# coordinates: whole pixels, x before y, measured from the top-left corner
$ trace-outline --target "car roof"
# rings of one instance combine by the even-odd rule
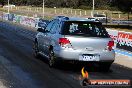
[[[90,19],[86,18],[76,17],[70,17],[60,16],[53,19],[58,19],[62,21],[81,21],[94,22],[100,22],[97,20]]]

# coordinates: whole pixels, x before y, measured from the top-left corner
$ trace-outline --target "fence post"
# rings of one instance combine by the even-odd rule
[[[62,10],[62,14],[64,14],[63,8]]]
[[[106,13],[106,26],[108,21],[107,16],[107,11]]]
[[[128,29],[129,27],[129,21],[130,17],[129,16],[129,11],[128,14]]]
[[[76,14],[76,9],[75,12],[75,17],[77,13]]]
[[[82,16],[82,12],[80,10],[80,16]]]
[[[67,13],[68,15],[68,11],[67,9]]]
[[[91,17],[93,17],[93,12],[91,10]]]
[[[54,7],[55,15],[56,13],[56,7]]]
[[[86,17],[87,13],[85,10],[85,15]]]
[[[112,21],[113,17],[112,19],[112,14],[111,12],[111,16],[110,21],[111,19],[110,23],[112,24],[113,20]]]
[[[36,9],[37,11],[38,13],[38,8]]]
[[[71,15],[72,13],[72,8],[71,10]]]

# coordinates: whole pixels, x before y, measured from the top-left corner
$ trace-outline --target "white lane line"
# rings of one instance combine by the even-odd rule
[[[115,49],[115,52],[118,54],[126,56],[131,57],[132,60],[132,53],[130,53],[126,51]]]

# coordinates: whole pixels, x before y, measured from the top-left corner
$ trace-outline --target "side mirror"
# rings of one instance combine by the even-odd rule
[[[38,28],[37,31],[40,32],[45,32],[45,29],[42,28]]]

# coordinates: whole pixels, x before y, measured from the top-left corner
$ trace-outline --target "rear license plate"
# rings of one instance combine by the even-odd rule
[[[100,57],[99,55],[86,54],[81,55],[79,56],[79,60],[84,61],[99,61]]]

